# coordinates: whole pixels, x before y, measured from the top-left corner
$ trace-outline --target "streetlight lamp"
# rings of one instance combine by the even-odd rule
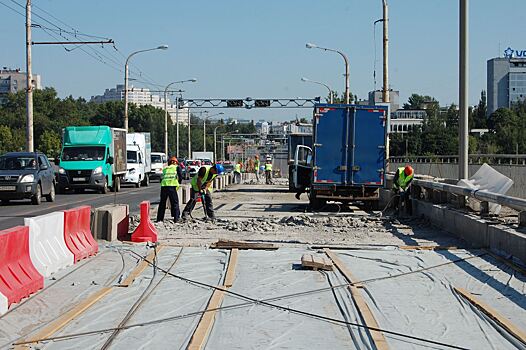
[[[223,115],[225,113],[223,112],[219,112],[221,113],[214,114],[209,116],[209,115],[203,118],[203,151],[206,152],[206,120],[211,117],[219,115]],[[208,111],[204,111],[207,113],[208,115]]]
[[[128,132],[128,83],[129,77],[128,79],[129,71],[129,60],[135,55],[139,53],[144,52],[156,50],[164,50],[168,49],[168,45],[162,45],[155,48],[140,50],[131,53],[127,58],[125,62],[125,77],[124,81],[125,89],[124,93],[125,93],[124,99],[125,103],[124,129]]]
[[[303,77],[302,76],[301,81],[305,82],[309,82],[315,84],[321,85],[327,88],[329,93],[330,100],[330,104],[333,104],[333,94],[332,90],[327,84],[320,82],[308,79],[308,78]]]
[[[172,85],[178,83],[193,82],[197,82],[197,79],[193,78],[191,79],[176,81],[168,84],[165,89],[164,94],[164,108],[165,112],[164,129],[164,135],[165,153],[168,157],[168,121],[167,100],[167,96],[168,88]],[[178,145],[179,143],[179,126],[178,113],[176,113],[176,121],[177,137],[176,144]],[[176,156],[179,157],[178,147],[177,146],[177,151]],[[176,112],[178,108],[177,100],[176,98]]]
[[[335,52],[339,54],[343,57],[345,64],[345,79],[346,83],[345,90],[345,104],[349,104],[350,102],[350,94],[349,89],[350,91],[349,76],[349,61],[347,56],[342,52],[338,50],[328,48],[320,47],[316,45],[311,43],[307,43],[306,46],[307,49],[316,48],[321,50]]]

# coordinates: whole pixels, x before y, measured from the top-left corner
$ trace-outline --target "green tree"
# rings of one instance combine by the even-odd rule
[[[507,108],[498,108],[490,117],[488,122],[490,127],[495,133],[496,142],[499,148],[499,152],[504,153],[515,153],[516,147],[519,143],[519,138],[522,134],[521,121],[515,111]]]
[[[6,152],[11,151],[13,146],[13,136],[9,127],[5,125],[0,125],[0,154],[2,154]]]
[[[40,137],[36,146],[36,149],[46,154],[48,157],[53,158],[59,155],[61,147],[60,135],[52,130],[45,130]]]

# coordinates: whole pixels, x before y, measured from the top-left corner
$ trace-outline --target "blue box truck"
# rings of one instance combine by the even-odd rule
[[[301,174],[309,171],[308,183],[296,183],[295,186],[308,189],[310,203],[312,208],[318,209],[324,206],[327,201],[337,201],[345,204],[355,201],[360,201],[373,207],[378,205],[379,189],[384,186],[386,168],[388,136],[389,106],[336,105],[318,104],[314,108],[313,129],[313,143],[312,148],[300,145],[296,148],[295,163],[297,169],[296,173]],[[299,182],[307,177],[298,175],[292,180]]]

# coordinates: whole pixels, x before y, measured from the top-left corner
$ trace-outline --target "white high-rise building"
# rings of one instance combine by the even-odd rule
[[[128,95],[128,102],[141,106],[142,105],[150,105],[164,110],[164,97],[152,94],[148,88],[138,88],[133,86],[129,88]],[[91,102],[102,103],[109,101],[124,101],[124,84],[117,84],[116,88],[106,89],[103,95],[92,96],[90,100]],[[180,124],[188,125],[189,109],[184,107],[177,110],[175,104],[172,104],[169,98],[167,100],[167,109],[173,123],[175,125],[177,117]]]

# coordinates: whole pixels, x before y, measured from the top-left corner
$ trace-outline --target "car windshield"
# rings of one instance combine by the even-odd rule
[[[62,161],[92,161],[96,160],[100,161],[105,159],[105,147],[95,146],[96,147],[90,146],[86,147],[68,147],[64,148],[62,155]]]
[[[161,155],[151,155],[151,162],[154,163],[162,163],[162,160]]]
[[[133,151],[127,151],[127,163],[138,163],[137,154],[137,152]]]
[[[36,169],[36,160],[34,157],[26,156],[2,156],[0,159],[0,170],[15,170],[32,169]]]

